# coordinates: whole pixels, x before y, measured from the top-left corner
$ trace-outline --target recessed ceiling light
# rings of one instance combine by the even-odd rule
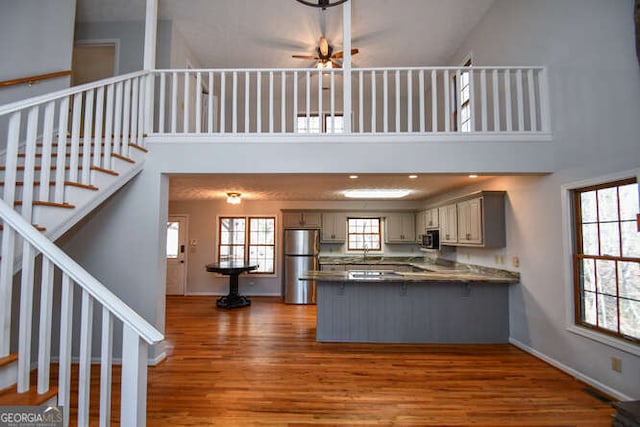
[[[342,193],[346,196],[344,197],[353,198],[375,199],[396,198],[401,198],[406,196],[412,192],[410,190],[402,189],[356,189],[354,190],[347,190]]]
[[[418,177],[418,175],[412,174],[413,175],[409,175],[408,178],[411,179],[417,179]]]
[[[360,176],[356,175],[350,175],[349,178],[352,179],[356,179]]]
[[[474,178],[478,178],[478,175],[476,174],[472,174],[468,175],[468,177],[473,179]]]

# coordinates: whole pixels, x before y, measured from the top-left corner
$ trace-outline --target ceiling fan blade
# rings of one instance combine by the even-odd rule
[[[339,51],[335,53],[334,53],[331,58],[340,59],[342,59],[344,56],[344,51]],[[355,55],[355,54],[359,53],[359,49],[355,48],[353,49],[351,49],[351,55]]]
[[[292,58],[303,59],[315,60],[319,60],[320,59],[316,56],[310,55],[292,55]]]
[[[334,60],[336,59],[331,59],[331,63],[333,64],[333,68],[342,68],[342,64],[338,61]]]

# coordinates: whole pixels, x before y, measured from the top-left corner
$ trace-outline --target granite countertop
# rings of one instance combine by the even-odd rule
[[[365,264],[370,268],[361,272],[335,271],[310,271],[299,278],[303,280],[315,280],[327,282],[425,282],[450,282],[514,284],[520,282],[519,273],[478,266],[449,262],[428,262],[424,258],[406,257],[386,257],[368,258],[365,263],[362,257],[320,257],[320,264],[344,265]],[[407,265],[423,271],[403,272],[394,272],[392,267],[384,267],[393,265]]]

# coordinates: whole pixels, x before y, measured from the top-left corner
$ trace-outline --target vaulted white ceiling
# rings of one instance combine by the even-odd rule
[[[311,65],[310,61],[290,58],[292,54],[312,54],[322,33],[338,51],[342,45],[342,6],[322,10],[302,5],[294,0],[159,0],[159,19],[172,20],[203,67],[241,68],[246,67],[302,67]],[[426,66],[449,65],[451,57],[470,31],[484,15],[494,0],[352,0],[352,46],[361,50],[354,60],[356,66]],[[145,0],[77,0],[77,22],[144,20]]]

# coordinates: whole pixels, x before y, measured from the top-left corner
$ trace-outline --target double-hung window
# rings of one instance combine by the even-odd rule
[[[575,324],[638,343],[640,342],[640,233],[637,215],[639,211],[638,185],[636,179],[632,178],[573,190],[574,222],[574,248],[573,259]]]
[[[462,71],[458,82],[457,74],[453,76],[452,105],[453,115],[453,128],[462,132],[471,132],[471,73],[464,71]],[[472,65],[471,58],[464,63],[463,67],[469,67]]]
[[[258,269],[250,273],[275,273],[275,217],[219,217],[219,233],[218,262],[250,263],[259,265]]]
[[[380,218],[348,218],[348,234],[347,239],[349,251],[368,251],[370,250],[377,251],[381,250],[381,235]]]
[[[303,114],[297,116],[296,128],[296,132],[301,133],[344,133],[344,118],[342,114],[323,114],[322,118],[316,114],[307,116]]]

